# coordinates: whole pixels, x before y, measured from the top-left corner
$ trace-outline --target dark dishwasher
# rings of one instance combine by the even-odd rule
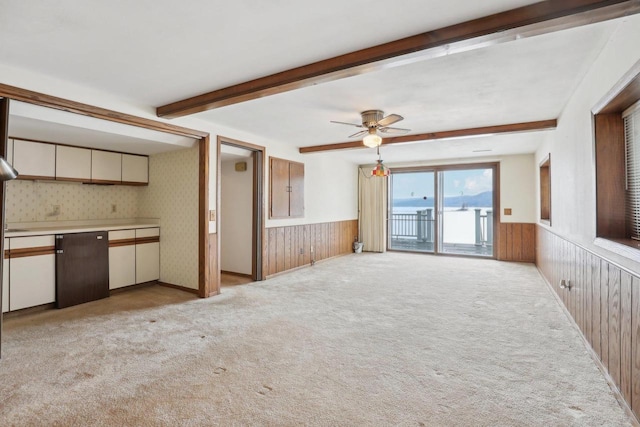
[[[109,287],[108,234],[105,230],[101,232],[93,232],[56,235],[56,307],[62,308],[108,297]]]

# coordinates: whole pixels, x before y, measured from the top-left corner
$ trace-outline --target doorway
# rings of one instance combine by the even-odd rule
[[[494,243],[496,239],[496,216],[493,212],[499,212],[498,201],[498,163],[458,165],[404,169],[394,169],[391,175],[388,220],[388,250],[455,255],[495,258]]]
[[[264,226],[264,147],[226,138],[218,137],[217,174],[218,178],[217,221],[221,286],[231,286],[255,281],[264,280],[263,269],[264,250],[263,246]]]

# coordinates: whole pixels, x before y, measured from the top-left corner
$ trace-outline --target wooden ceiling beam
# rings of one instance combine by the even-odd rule
[[[176,118],[297,89],[316,84],[340,79],[364,73],[458,52],[481,48],[491,44],[503,43],[521,37],[547,33],[616,18],[640,12],[640,2],[636,0],[547,0],[530,5],[371,47],[220,89],[158,107],[156,111],[159,117]]]
[[[382,145],[400,144],[433,140],[460,138],[474,136],[484,136],[500,134],[548,130],[557,128],[557,119],[543,121],[527,122],[493,126],[473,128],[408,135],[387,138],[383,138]],[[336,150],[366,148],[361,140],[338,143],[313,146],[303,147],[299,148],[299,152],[303,154]]]

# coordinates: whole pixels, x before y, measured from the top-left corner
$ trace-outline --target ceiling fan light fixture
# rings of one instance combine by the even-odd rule
[[[363,140],[364,145],[371,148],[379,147],[380,146],[382,142],[382,138],[376,133],[375,129],[370,129],[369,134],[364,137]]]

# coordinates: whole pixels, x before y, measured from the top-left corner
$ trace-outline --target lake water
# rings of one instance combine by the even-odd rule
[[[476,234],[475,225],[475,209],[481,209],[481,216],[486,215],[487,211],[493,208],[481,207],[479,208],[471,207],[466,210],[458,210],[458,208],[445,208],[443,214],[443,243],[475,244],[475,238]],[[414,214],[418,211],[424,211],[426,208],[418,207],[393,207],[393,213],[399,213]],[[398,234],[400,230],[399,224],[394,221],[392,234]],[[483,235],[486,240],[486,221],[481,222],[483,230]],[[401,237],[404,238],[412,238],[410,237]]]

